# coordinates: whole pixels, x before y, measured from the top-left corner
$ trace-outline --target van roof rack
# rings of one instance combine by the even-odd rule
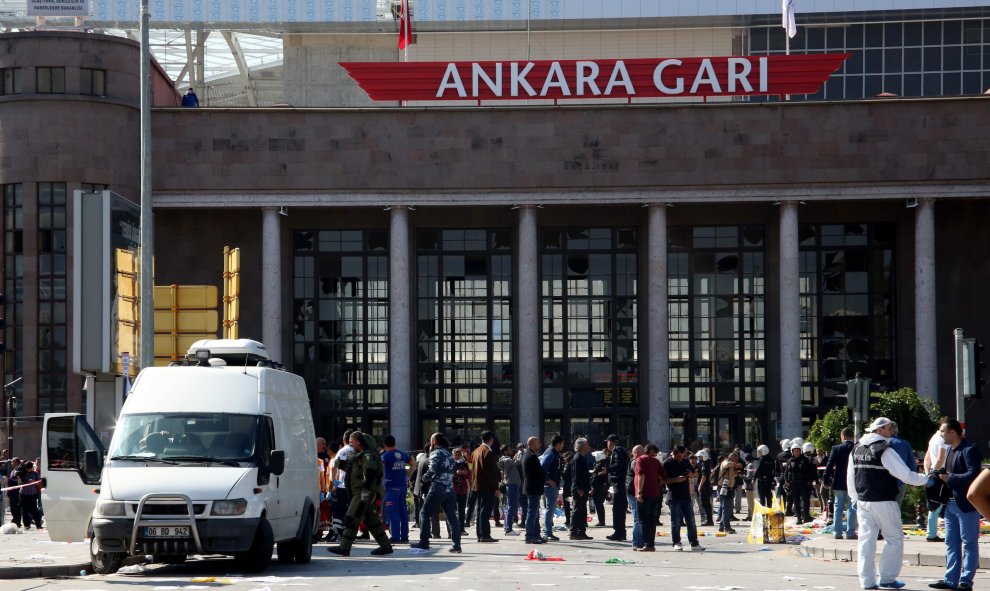
[[[199,357],[216,358],[224,360],[228,366],[241,366],[273,365],[269,357],[265,345],[257,341],[246,339],[205,339],[192,343],[185,358],[195,362]]]

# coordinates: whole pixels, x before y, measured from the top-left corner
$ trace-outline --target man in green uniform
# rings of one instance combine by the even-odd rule
[[[351,457],[346,475],[347,481],[347,488],[350,492],[350,501],[344,522],[345,528],[343,532],[340,545],[328,547],[328,552],[343,556],[349,556],[359,525],[363,522],[380,546],[370,553],[376,556],[386,555],[394,552],[377,511],[377,502],[384,497],[383,476],[384,472],[382,462],[376,452],[376,442],[371,435],[355,432],[350,435],[349,443],[355,451],[355,455]]]

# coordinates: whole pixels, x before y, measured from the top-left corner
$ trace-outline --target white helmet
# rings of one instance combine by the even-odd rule
[[[792,438],[791,443],[792,445],[797,444],[803,446],[805,442],[804,438],[798,437],[793,439]]]
[[[707,450],[703,449],[695,453],[696,458],[697,457],[703,461],[707,461],[709,458]]]
[[[792,450],[796,449],[800,451],[802,450],[802,445],[803,444],[799,443],[796,439],[791,442],[790,446],[790,450]]]
[[[789,450],[790,446],[790,442],[791,443],[789,439],[784,439],[780,441],[781,445],[782,450]]]
[[[813,443],[809,442],[808,442],[804,444],[802,449],[804,453],[814,453],[815,451],[815,447]]]
[[[764,445],[759,445],[756,450],[757,454],[757,458],[762,457],[770,453],[768,446]]]

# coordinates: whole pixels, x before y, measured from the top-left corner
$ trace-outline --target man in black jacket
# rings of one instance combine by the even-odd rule
[[[540,462],[540,451],[541,443],[539,437],[530,437],[527,442],[527,448],[524,453],[522,462],[523,474],[523,493],[527,498],[525,523],[526,527],[526,542],[534,544],[545,543],[544,539],[540,537],[539,513],[540,501],[543,496],[545,480],[543,469]],[[557,508],[548,506],[547,511],[552,512]]]
[[[856,509],[850,501],[846,476],[849,458],[854,446],[854,432],[852,428],[846,427],[841,432],[841,443],[833,446],[828,458],[823,476],[824,483],[834,491],[834,539],[842,539],[844,533],[846,539],[857,539],[857,518]],[[844,519],[844,508],[848,513],[848,519]]]
[[[798,524],[812,521],[810,514],[811,485],[816,475],[816,469],[802,452],[802,445],[792,442],[791,447],[792,456],[785,466],[784,473],[785,488],[793,499],[794,509]]]
[[[586,534],[587,520],[587,507],[591,486],[590,472],[591,466],[588,456],[591,449],[586,438],[578,438],[574,445],[575,453],[573,461],[573,475],[572,490],[574,507],[569,538],[573,540],[588,540],[594,539]]]
[[[607,446],[611,453],[608,465],[608,479],[612,497],[612,511],[613,533],[605,538],[614,541],[625,541],[627,538],[625,521],[627,508],[627,501],[625,491],[626,475],[630,460],[628,452],[619,443],[619,435],[612,434],[607,437]]]

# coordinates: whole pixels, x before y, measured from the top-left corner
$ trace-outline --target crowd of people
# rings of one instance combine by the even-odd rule
[[[693,452],[678,444],[665,454],[654,444],[636,445],[627,451],[617,434],[609,435],[599,450],[593,450],[587,438],[577,438],[570,447],[560,434],[552,438],[546,448],[536,436],[514,446],[497,442],[493,433],[486,431],[473,449],[467,442],[453,447],[442,433],[434,434],[423,451],[410,454],[395,448],[395,438],[386,435],[383,448],[367,452],[381,461],[382,491],[375,504],[388,528],[388,544],[381,544],[381,552],[391,551],[391,545],[409,543],[409,530],[419,528],[419,539],[411,545],[429,549],[431,540],[441,537],[441,514],[454,552],[460,551],[460,536],[473,524],[477,543],[498,543],[491,526],[502,530],[502,537],[522,536],[530,545],[559,540],[557,532],[574,541],[589,540],[588,524],[612,528],[606,540],[628,542],[634,551],[653,551],[662,508],[668,506],[672,546],[683,550],[681,534],[684,529],[690,549],[701,551],[696,528],[710,525],[727,534],[735,533],[734,522],[751,520],[756,500],[769,507],[774,493],[786,498],[788,514],[798,515],[798,522],[811,521],[810,499],[813,493],[822,499],[819,466],[825,466],[827,457],[801,439],[783,441],[780,455],[771,454],[768,445],[743,445],[718,452],[703,446]],[[374,533],[371,523],[349,523],[348,516],[359,512],[352,504],[354,486],[349,478],[356,455],[353,433],[347,433],[336,448],[321,437],[317,441],[322,490],[326,501],[319,541],[338,542],[330,551],[347,553],[354,538],[346,535],[350,525],[354,535],[369,539]],[[564,518],[564,529],[555,529],[554,518],[559,512]],[[743,495],[747,498],[745,518],[741,516]]]
[[[41,503],[41,490],[40,459],[25,461],[18,457],[11,458],[8,450],[4,449],[0,454],[0,488],[4,489],[0,496],[0,525],[2,525],[5,514],[4,501],[10,511],[12,523],[26,531],[34,527],[41,530],[44,513]]]
[[[851,427],[841,431],[841,442],[826,452],[799,438],[781,440],[778,453],[761,444],[715,450],[702,446],[692,451],[676,444],[665,454],[655,444],[635,445],[627,450],[616,433],[608,436],[598,451],[583,436],[570,443],[558,434],[545,445],[537,436],[515,446],[499,443],[491,431],[484,432],[473,449],[467,442],[453,447],[443,433],[434,433],[423,451],[412,454],[396,449],[393,436],[386,436],[380,449],[368,434],[347,433],[337,448],[317,438],[322,490],[326,501],[319,541],[336,542],[328,551],[347,556],[356,537],[377,539],[374,555],[391,554],[396,543],[427,550],[441,535],[441,514],[452,553],[462,552],[462,539],[471,526],[477,543],[490,544],[521,535],[528,545],[559,541],[558,533],[574,541],[591,540],[588,524],[611,528],[605,540],[628,543],[633,551],[653,552],[663,509],[666,505],[672,549],[703,551],[698,534],[699,526],[717,526],[719,532],[735,533],[734,523],[751,520],[756,503],[770,508],[777,496],[797,524],[812,522],[815,502],[822,525],[831,525],[834,538],[859,540],[859,578],[864,589],[899,589],[904,537],[900,509],[907,486],[926,486],[930,507],[928,541],[947,544],[947,574],[931,588],[969,590],[978,564],[979,511],[990,514],[990,470],[980,473],[982,457],[977,447],[963,437],[961,425],[953,419],[943,419],[920,463],[908,442],[897,436],[897,424],[881,416],[868,426],[858,442]],[[878,538],[887,540],[878,564],[875,555]],[[945,538],[938,537],[938,516],[945,520]],[[418,540],[410,541],[410,529],[418,529]],[[741,515],[743,494],[747,499],[745,516]],[[563,516],[564,526],[554,524],[555,516]],[[493,527],[501,530],[501,537],[493,537]]]

